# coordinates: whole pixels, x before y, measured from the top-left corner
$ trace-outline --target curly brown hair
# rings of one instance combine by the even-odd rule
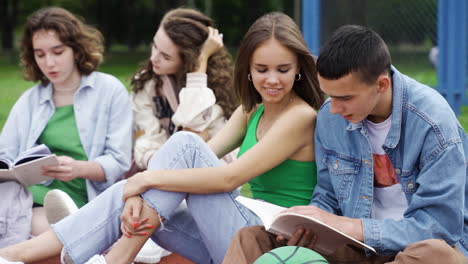
[[[319,109],[324,101],[324,94],[319,87],[315,59],[308,49],[305,41],[297,24],[288,16],[280,12],[273,12],[264,15],[255,21],[244,36],[239,48],[235,67],[234,80],[234,87],[236,95],[243,105],[244,111],[249,112],[258,104],[262,102],[262,98],[248,78],[252,56],[255,50],[265,42],[273,38],[287,48],[297,56],[301,76],[300,80],[295,82],[293,88],[297,95],[315,109]]]
[[[55,7],[48,7],[37,10],[27,18],[20,46],[20,57],[23,68],[23,76],[25,80],[34,82],[41,81],[42,85],[46,85],[50,82],[40,69],[35,60],[32,39],[35,32],[42,30],[48,31],[51,30],[56,32],[61,42],[67,46],[71,47],[74,53],[75,61],[78,71],[83,75],[87,75],[96,70],[103,60],[103,52],[104,50],[102,34],[95,28],[85,24],[76,16],[63,8]]]
[[[177,45],[182,63],[181,69],[173,76],[176,84],[176,94],[186,83],[186,74],[195,71],[197,66],[201,48],[208,36],[208,27],[214,27],[214,21],[197,10],[185,8],[180,8],[169,11],[163,18],[160,25],[164,30],[172,41]],[[207,69],[208,85],[213,91],[216,97],[217,104],[221,106],[224,112],[225,117],[229,118],[237,105],[234,99],[232,88],[232,58],[224,47],[209,57]],[[161,77],[153,72],[151,61],[147,60],[131,79],[131,84],[134,92],[140,91],[149,80],[155,80],[155,85],[156,93],[158,93],[162,86],[162,82]]]

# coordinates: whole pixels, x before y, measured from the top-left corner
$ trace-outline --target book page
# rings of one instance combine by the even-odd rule
[[[5,158],[0,157],[0,170],[7,170],[11,168],[12,167],[12,163],[8,160]]]
[[[12,165],[10,161],[6,159],[2,158],[0,158],[0,182],[15,180],[16,180],[15,176],[14,175],[9,169],[10,169]]]
[[[19,154],[17,158],[15,159],[14,164],[17,165],[25,163],[31,160],[36,159],[47,156],[52,154],[48,147],[44,144],[41,144],[25,151]]]
[[[321,222],[313,218],[307,216],[291,213],[284,213],[276,216],[271,226],[267,231],[278,235],[282,235],[288,239],[300,228],[310,229],[317,237],[317,241],[315,245],[315,248],[324,252],[324,253],[331,254],[335,252],[335,250],[345,245],[352,245],[361,248],[367,248],[375,253],[375,249],[341,232],[336,229]]]
[[[236,200],[256,214],[262,221],[267,230],[270,226],[272,221],[275,215],[279,214],[279,213],[287,208],[279,206],[268,202],[253,199],[241,196],[237,196]]]
[[[54,178],[47,176],[42,175],[42,166],[54,166],[59,164],[57,157],[53,154],[48,156],[33,160],[14,167],[14,173],[16,176],[17,181],[18,181],[25,186],[28,186],[41,183],[45,181],[53,180]]]

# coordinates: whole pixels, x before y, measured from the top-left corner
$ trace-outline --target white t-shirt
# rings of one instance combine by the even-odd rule
[[[365,119],[364,124],[367,129],[373,155],[374,171],[374,197],[371,214],[371,218],[378,219],[391,219],[398,220],[403,218],[403,215],[408,206],[406,197],[395,173],[394,168],[389,158],[382,147],[384,143],[391,126],[391,117],[380,123],[374,123]]]

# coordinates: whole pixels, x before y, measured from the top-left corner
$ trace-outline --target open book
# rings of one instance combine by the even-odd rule
[[[331,254],[335,252],[335,250],[345,245],[350,245],[361,248],[365,248],[375,253],[375,249],[355,239],[320,221],[311,217],[293,213],[280,213],[287,208],[279,206],[266,202],[260,200],[256,200],[240,196],[235,199],[256,214],[262,221],[267,231],[277,235],[281,235],[288,239],[300,228],[310,229],[317,237],[315,248],[326,254]]]
[[[42,166],[48,166],[59,165],[56,155],[51,153],[47,145],[41,144],[22,153],[18,156],[14,162],[0,158],[0,182],[9,181],[17,181],[26,187],[32,185],[54,179],[51,177],[42,175]]]

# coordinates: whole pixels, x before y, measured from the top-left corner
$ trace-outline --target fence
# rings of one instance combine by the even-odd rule
[[[465,95],[465,91],[468,69],[466,62],[468,58],[467,49],[468,2],[464,0],[447,1],[443,0],[352,0],[303,0],[303,31],[310,48],[314,53],[318,55],[319,47],[335,29],[344,24],[357,24],[366,26],[376,31],[385,40],[389,47],[393,63],[399,70],[421,82],[437,88],[447,99],[455,112],[459,114],[462,103],[468,103]],[[433,63],[429,58],[430,54],[434,55],[438,49],[438,56],[433,56]]]

